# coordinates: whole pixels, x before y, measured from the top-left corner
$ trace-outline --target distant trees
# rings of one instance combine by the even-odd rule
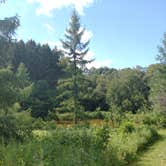
[[[20,22],[18,16],[13,16],[13,17],[2,19],[4,20],[0,20],[0,68],[6,67],[10,65],[11,65],[12,60],[13,56],[13,51],[14,49],[12,39],[15,34],[16,31],[20,24]]]
[[[166,33],[164,33],[164,38],[162,42],[162,46],[160,46],[158,47],[159,53],[157,56],[157,60],[158,60],[165,65],[166,65]]]
[[[81,82],[82,84],[82,91],[80,101],[81,105],[83,106],[85,111],[94,111],[97,109],[105,111],[108,111],[109,107],[107,103],[106,102],[106,96],[107,88],[108,78],[111,77],[112,69],[106,68],[101,68],[97,69],[93,68],[89,70],[87,75],[85,75],[85,77],[87,81]]]
[[[33,89],[33,83],[31,83],[28,71],[24,64],[22,63],[20,63],[19,67],[17,69],[16,74],[15,72],[17,84],[18,89],[17,90],[19,93],[18,100],[23,107],[24,105],[24,101],[25,103],[31,94]]]
[[[112,80],[108,83],[107,96],[107,101],[111,108],[112,106],[115,107],[116,107],[122,110],[123,111],[128,111],[134,113],[135,113],[139,110],[142,110],[149,109],[150,104],[148,98],[149,94],[149,90],[150,90],[147,84],[147,80],[145,79],[144,78],[144,73],[136,69],[124,69],[113,73],[115,74],[112,75]]]
[[[8,113],[8,108],[9,108],[17,101],[18,97],[17,84],[15,76],[13,72],[9,69],[0,69],[0,93],[1,91],[0,96],[0,108],[3,112],[4,110],[5,115],[9,114]]]
[[[69,28],[66,29],[66,33],[65,35],[66,39],[64,40],[62,40],[63,48],[65,49],[65,53],[69,58],[71,64],[71,68],[73,80],[73,90],[74,104],[75,122],[76,124],[78,119],[77,117],[77,113],[79,108],[78,105],[79,105],[78,94],[79,93],[78,82],[79,73],[81,69],[84,69],[85,65],[91,61],[89,61],[85,60],[84,56],[86,55],[89,49],[87,48],[90,41],[82,42],[82,37],[85,31],[85,28],[81,30],[80,19],[76,11],[74,10],[72,14],[71,19],[69,24]]]
[[[12,39],[14,36],[18,27],[19,27],[20,23],[18,16],[17,15],[12,17],[1,19],[0,22],[0,68],[7,67],[10,65],[13,57],[13,46]],[[1,0],[0,3],[5,2],[4,0]]]
[[[74,112],[74,120],[76,124],[78,121],[80,111],[104,111],[115,110],[121,112],[130,111],[128,112],[136,113],[140,110],[148,110],[152,108],[157,108],[164,111],[166,107],[166,34],[164,34],[163,45],[159,47],[159,54],[156,58],[161,62],[158,64],[154,64],[145,69],[138,67],[132,69],[128,68],[120,70],[103,67],[97,69],[93,67],[89,70],[86,69],[86,64],[92,62],[85,59],[85,55],[87,54],[89,49],[88,47],[89,41],[83,41],[83,36],[86,28],[81,28],[80,19],[76,11],[73,11],[69,24],[69,26],[66,30],[65,39],[61,41],[63,46],[63,50],[59,50],[55,47],[53,50],[46,44],[42,45],[32,40],[26,42],[13,40],[16,31],[20,23],[18,16],[7,18],[0,20],[0,109],[7,114],[9,107],[12,107],[15,102],[19,102],[22,110],[31,110],[31,115],[37,118],[39,117],[46,118],[50,112],[59,111],[60,113],[69,112]]]
[[[21,67],[20,64],[24,63],[26,69],[27,67],[28,75],[30,80],[29,81],[33,83],[33,87],[30,83],[30,88],[25,90],[31,90],[31,94],[30,95],[27,99],[28,100],[24,101],[22,105],[24,109],[27,109],[28,107],[32,109],[32,115],[35,117],[46,117],[49,111],[53,111],[54,105],[55,107],[56,88],[57,82],[58,80],[61,76],[63,72],[59,63],[59,60],[62,54],[62,52],[56,49],[56,46],[52,51],[50,48],[47,44],[43,45],[37,44],[35,41],[31,40],[25,43],[22,41],[16,42],[14,45],[15,49],[14,50],[14,56],[12,61],[13,71],[15,72]],[[26,73],[26,71],[23,72]]]
[[[55,98],[56,90],[56,83],[59,78],[61,74],[61,68],[59,65],[59,59],[62,53],[55,48],[52,51],[47,44],[43,45],[38,44],[32,40],[28,41],[26,43],[22,41],[16,42],[16,40],[13,40],[16,31],[20,24],[18,16],[13,17],[7,18],[0,20],[0,67],[1,77],[0,84],[2,88],[1,99],[0,103],[1,105],[1,109],[7,110],[7,107],[11,107],[14,102],[20,102],[23,109],[31,108],[33,116],[38,117],[46,117],[49,110],[52,111],[54,107]],[[2,75],[6,72],[6,76]]]
[[[21,64],[16,74],[9,68],[5,69],[0,69],[0,105],[0,109],[4,111],[6,116],[8,113],[8,108],[12,107],[15,102],[22,102],[29,96],[31,92],[31,88],[32,84],[30,84],[29,79],[29,78],[23,65],[24,64]]]
[[[13,43],[9,43],[9,42],[1,38],[0,41],[0,68],[5,68],[11,65],[13,56]]]
[[[21,62],[24,63],[29,72],[30,79],[35,82],[39,81],[40,80],[47,80],[50,86],[55,86],[56,81],[57,81],[59,76],[61,72],[61,68],[58,63],[59,63],[59,59],[62,54],[60,51],[55,48],[52,51],[50,48],[47,44],[43,45],[37,44],[35,41],[31,40],[27,41],[29,42],[24,43],[23,41],[19,41],[19,42],[15,44],[15,48],[13,62],[13,67],[14,71],[16,70]]]
[[[6,18],[2,20],[0,20],[0,109],[5,112],[5,114],[6,116],[8,112],[8,108],[12,106],[17,100],[19,95],[18,90],[17,79],[15,73],[12,72],[11,67],[12,58],[13,52],[13,43],[11,42],[12,38],[15,34],[15,32],[19,25],[19,20],[17,16],[13,16],[15,17]],[[4,2],[5,1],[0,1],[0,3]]]
[[[152,65],[149,68],[149,69],[151,72],[151,76],[149,80],[150,81],[150,85],[151,89],[150,98],[152,102],[154,107],[159,110],[165,111],[166,109],[166,32],[164,35],[164,38],[162,42],[162,46],[160,46],[158,47],[159,51],[159,54],[157,56],[157,60],[161,61],[160,62],[160,64]]]

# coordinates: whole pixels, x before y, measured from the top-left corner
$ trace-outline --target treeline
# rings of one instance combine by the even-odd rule
[[[24,93],[31,93],[23,100],[22,96],[20,103],[23,110],[30,109],[33,117],[46,117],[49,111],[52,112],[73,112],[73,99],[72,90],[73,86],[70,80],[72,71],[68,58],[64,57],[62,52],[56,48],[52,49],[47,45],[42,45],[38,44],[34,41],[31,40],[26,43],[22,41],[12,43],[12,46],[8,47],[7,50],[12,50],[12,57],[8,59],[9,61],[3,59],[7,57],[8,52],[4,51],[4,55],[0,54],[1,58],[5,63],[1,64],[0,74],[1,78],[0,85],[1,83],[1,101],[2,109],[6,102],[8,106],[12,106],[8,103],[14,104],[18,98],[14,100],[13,88],[15,79],[9,80],[10,75],[16,76],[18,80],[15,86],[18,86],[18,82],[20,82],[20,88],[28,90]],[[114,109],[115,107],[122,111],[128,111],[135,113],[138,111],[145,111],[153,108],[153,104],[159,104],[160,106],[165,104],[165,82],[166,84],[165,75],[165,65],[160,63],[151,65],[147,68],[135,67],[137,68],[127,68],[119,70],[105,67],[97,69],[93,68],[85,72],[80,71],[79,92],[79,109],[83,111],[94,111],[97,109],[104,111],[109,111],[110,108]],[[5,87],[8,92],[11,87],[11,91],[7,96],[7,94]],[[3,65],[10,64],[8,68]],[[29,85],[32,87],[28,89]],[[32,92],[28,92],[29,89]],[[24,94],[25,97],[28,94]],[[10,98],[12,98],[10,102]]]
[[[21,40],[17,41],[12,39],[19,24],[19,20],[17,16],[0,21],[0,28],[1,30],[0,41],[0,105],[1,113],[8,114],[9,110],[16,103],[20,103],[19,111],[25,110],[30,112],[33,117],[39,117],[46,118],[51,115],[52,117],[59,113],[73,112],[75,109],[79,115],[83,112],[104,111],[121,112],[119,113],[127,112],[136,113],[140,111],[148,111],[154,109],[164,110],[166,107],[166,55],[166,35],[164,35],[163,45],[159,47],[158,64],[153,64],[146,68],[138,66],[134,68],[116,69],[106,67],[86,69],[86,64],[90,62],[86,61],[83,56],[89,51],[86,48],[89,43],[89,41],[83,44],[81,42],[81,37],[84,33],[84,29],[80,32],[79,16],[74,12],[71,19],[73,21],[70,25],[70,29],[67,29],[68,35],[66,35],[67,40],[62,42],[64,48],[70,50],[67,53],[56,48],[51,49],[47,43],[42,45],[32,40],[25,42]],[[9,27],[7,29],[3,27]]]

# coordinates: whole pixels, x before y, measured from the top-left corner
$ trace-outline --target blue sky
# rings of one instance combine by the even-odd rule
[[[17,38],[26,41],[29,39],[33,39],[38,42],[43,43],[49,43],[52,48],[55,44],[60,47],[59,39],[63,39],[65,30],[68,25],[69,20],[73,6],[75,7],[80,15],[82,25],[86,27],[87,31],[84,37],[86,39],[91,38],[90,51],[87,57],[94,57],[95,61],[90,65],[95,67],[106,66],[116,68],[133,67],[137,65],[145,67],[152,63],[156,63],[155,58],[158,51],[156,45],[160,45],[163,37],[163,33],[166,32],[166,23],[165,19],[166,15],[166,0],[13,0],[7,0],[6,4],[0,6],[0,17],[1,19],[5,17],[14,15],[17,13],[20,17],[21,25],[17,32]]]

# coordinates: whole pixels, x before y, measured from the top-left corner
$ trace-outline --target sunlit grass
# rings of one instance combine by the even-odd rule
[[[161,136],[161,137],[155,144],[151,146],[144,152],[140,154],[140,159],[139,157],[137,163],[135,163],[131,166],[165,166],[166,164],[166,130],[160,130],[159,133]]]

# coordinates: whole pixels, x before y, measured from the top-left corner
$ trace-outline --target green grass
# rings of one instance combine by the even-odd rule
[[[124,165],[134,159],[136,155],[140,148],[146,147],[148,143],[155,139],[155,132],[149,126],[144,126],[137,128],[131,133],[126,132],[119,129],[113,129],[108,126],[98,127],[92,127],[88,128],[81,126],[66,128],[58,128],[54,130],[37,130],[33,131],[33,137],[29,139],[22,142],[15,142],[14,140],[10,142],[6,145],[4,144],[0,144],[0,166],[57,166],[75,166],[79,165],[86,166],[120,166]]]
[[[153,126],[135,123],[135,121],[130,116],[130,122],[126,117],[126,121],[122,121],[121,125],[119,127],[113,128],[110,123],[101,119],[91,120],[88,119],[85,123],[79,123],[79,125],[66,127],[67,126],[57,126],[53,120],[53,122],[43,121],[42,119],[38,119],[32,123],[32,134],[28,137],[22,141],[12,139],[11,141],[4,143],[3,140],[0,144],[0,162],[0,166],[66,166],[75,166],[79,165],[86,166],[121,166],[128,165],[137,159],[138,154],[143,153],[154,141],[158,140],[158,135],[155,127]],[[166,139],[166,131],[160,131],[161,135],[163,135],[159,142]],[[142,155],[139,160],[136,164],[141,164],[142,160],[141,159]],[[28,124],[31,126],[31,120]],[[163,147],[166,142],[164,142],[162,146]],[[97,125],[91,125],[95,123]]]
[[[134,164],[131,166],[165,166],[166,164],[166,130],[160,130],[159,133],[161,137],[158,141],[147,149],[144,153],[140,154],[140,155],[136,163],[132,163]]]

